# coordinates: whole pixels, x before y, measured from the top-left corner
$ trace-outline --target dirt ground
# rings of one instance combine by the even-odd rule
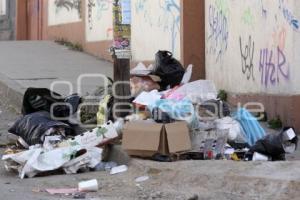
[[[300,161],[274,162],[243,162],[221,161],[186,161],[171,163],[161,163],[143,160],[133,159],[129,164],[129,170],[124,173],[116,175],[110,175],[106,172],[91,172],[73,175],[55,175],[22,180],[18,178],[16,174],[6,172],[3,161],[0,162],[0,193],[4,199],[11,200],[41,200],[64,199],[73,199],[73,196],[55,195],[51,195],[43,192],[43,189],[50,188],[72,188],[77,186],[78,182],[96,178],[99,183],[99,191],[95,193],[88,193],[85,198],[89,200],[138,199],[179,199],[192,199],[216,199],[221,200],[234,199],[248,199],[252,200],[261,199],[283,200],[299,199],[300,195]],[[4,144],[7,140],[7,127],[19,116],[13,110],[5,108],[0,105],[1,114],[0,117],[0,139]],[[145,176],[151,177],[147,181],[139,183],[135,182],[136,177]],[[295,160],[300,153],[288,158]],[[1,156],[4,149],[2,145]]]

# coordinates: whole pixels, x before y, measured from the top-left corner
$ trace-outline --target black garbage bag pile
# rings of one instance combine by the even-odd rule
[[[71,122],[67,119],[77,112],[79,105],[81,102],[81,98],[75,94],[64,98],[60,95],[45,88],[28,88],[24,95],[23,100],[22,112],[23,116],[20,117],[9,130],[9,132],[20,137],[19,141],[23,147],[27,148],[32,145],[41,144],[44,142],[45,136],[60,135],[64,137],[77,135],[79,133],[83,132],[75,122]]]

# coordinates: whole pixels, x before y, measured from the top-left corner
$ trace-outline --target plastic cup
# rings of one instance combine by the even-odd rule
[[[92,179],[94,180],[84,181],[79,183],[78,186],[79,191],[84,192],[94,192],[98,191],[98,181],[96,179]]]

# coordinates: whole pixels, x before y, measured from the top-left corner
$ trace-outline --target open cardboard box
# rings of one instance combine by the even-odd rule
[[[129,155],[133,156],[146,157],[150,157],[157,153],[164,155],[169,155],[174,153],[187,151],[191,149],[191,142],[188,128],[186,122],[178,122],[167,124],[160,124],[151,122],[143,121],[127,123],[123,131],[123,136],[122,147]]]

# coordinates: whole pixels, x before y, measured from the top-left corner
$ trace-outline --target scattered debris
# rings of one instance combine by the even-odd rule
[[[44,190],[46,191],[46,192],[52,195],[62,194],[65,195],[72,195],[78,192],[78,188],[49,188]]]
[[[150,179],[150,177],[148,176],[142,176],[137,178],[136,177],[135,182],[139,183],[144,182]]]
[[[122,143],[122,147],[129,155],[161,162],[170,162],[190,159],[201,160],[268,161],[285,160],[285,154],[295,153],[298,143],[298,138],[293,128],[285,128],[278,134],[269,134],[262,128],[257,119],[246,108],[239,108],[234,113],[227,102],[227,92],[223,90],[217,91],[213,82],[209,80],[198,80],[190,82],[193,69],[192,64],[185,70],[178,60],[174,58],[171,52],[165,51],[159,51],[156,55],[156,64],[147,67],[140,62],[131,72],[130,84],[132,97],[132,107],[134,111],[124,118],[113,119],[114,98],[112,94],[113,81],[108,78],[112,84],[106,88],[101,88],[101,95],[97,95],[95,109],[91,114],[86,109],[83,115],[80,105],[85,98],[74,95],[64,97],[45,88],[29,88],[25,93],[23,103],[22,115],[8,131],[19,137],[15,148],[8,148],[3,158],[7,170],[18,172],[20,178],[33,177],[41,173],[62,170],[67,174],[90,171],[105,171],[113,175],[128,171],[128,166],[124,165],[118,166],[118,163],[104,159],[105,152],[109,150],[108,145],[115,142]],[[78,183],[78,189],[47,189],[47,192],[52,194],[65,193],[72,194],[75,199],[85,198],[85,191],[97,191],[99,188],[97,179]],[[85,122],[95,122],[94,126],[87,129],[79,126],[82,119],[77,119],[73,116],[87,116]],[[270,126],[278,128],[283,125],[279,118],[269,122]],[[136,184],[149,180],[150,176],[142,176],[135,179]],[[106,89],[110,90],[109,94],[103,94]],[[196,194],[191,199],[199,199]]]
[[[120,165],[122,166],[113,167],[110,172],[111,175],[113,175],[125,172],[129,169],[128,168],[126,165]]]
[[[96,179],[92,179],[94,180],[84,181],[79,183],[78,186],[78,190],[81,192],[94,192],[98,191],[99,187],[98,185],[98,181]]]

